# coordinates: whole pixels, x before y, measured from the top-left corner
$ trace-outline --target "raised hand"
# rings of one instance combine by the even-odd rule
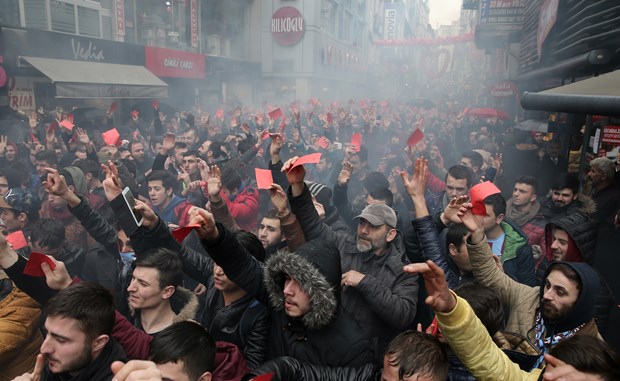
[[[198,158],[197,160],[197,164],[200,172],[201,178],[204,181],[208,181],[211,175],[210,169],[207,163],[202,159]]]
[[[164,136],[161,149],[160,150],[160,154],[164,155],[168,155],[170,151],[174,148],[176,141],[175,135],[171,133],[166,133]]]
[[[420,157],[416,159],[414,173],[411,178],[406,171],[401,171],[401,177],[403,181],[408,194],[414,198],[418,198],[423,199],[425,191],[428,174],[428,161],[424,157]]]
[[[213,240],[218,238],[219,234],[213,215],[209,212],[203,209],[199,208],[193,208],[190,213],[190,224],[196,224],[201,226],[195,230],[201,239]]]
[[[349,182],[352,170],[352,166],[350,162],[348,160],[343,162],[341,171],[340,172],[338,176],[337,183],[342,186],[348,183]]]
[[[12,381],[40,381],[44,366],[45,366],[45,356],[42,354],[38,354],[36,360],[34,369],[32,373],[26,373],[13,379]]]
[[[177,179],[178,181],[182,181],[184,182],[186,186],[188,186],[190,182],[190,176],[183,166],[181,166],[178,168],[182,171],[180,172],[182,173],[178,174]]]
[[[111,369],[114,374],[113,380],[118,381],[161,381],[162,377],[161,372],[154,362],[141,360],[132,360],[126,363],[120,361],[116,361],[111,364]]]
[[[141,212],[143,216],[143,224],[147,229],[153,226],[158,222],[159,218],[150,207],[148,204],[140,200],[136,199],[136,204],[135,209]]]
[[[6,152],[8,140],[8,137],[3,135],[0,135],[0,156],[3,156]]]
[[[208,191],[210,200],[216,202],[220,201],[220,194],[222,185],[221,180],[221,171],[217,165],[212,165],[210,171],[210,177],[208,181]]]
[[[111,201],[117,197],[122,193],[122,189],[117,167],[112,161],[108,161],[108,165],[103,164],[101,165],[106,175],[106,179],[102,183],[108,201]]]
[[[418,273],[423,276],[427,291],[429,296],[426,298],[425,303],[436,312],[446,313],[451,311],[455,308],[457,301],[455,296],[450,291],[445,276],[444,271],[433,262],[427,259],[426,263],[417,263],[404,266],[404,271],[410,273]]]
[[[441,216],[442,221],[446,224],[453,223],[461,223],[461,219],[457,214],[462,205],[468,201],[469,197],[466,195],[461,195],[463,196],[454,197],[445,209]]]
[[[91,142],[87,133],[84,129],[78,127],[76,130],[77,138],[78,142],[86,146]]]
[[[483,230],[483,216],[472,214],[473,203],[465,203],[458,209],[457,215],[461,221],[472,233]]]
[[[288,181],[291,185],[296,184],[300,184],[304,182],[305,174],[305,169],[303,165],[298,166],[292,169],[294,164],[300,157],[296,156],[285,162],[283,166],[281,171],[285,173]]]
[[[275,207],[280,213],[284,213],[288,208],[288,199],[286,193],[280,185],[273,183],[269,189],[272,202]]]
[[[64,262],[56,260],[51,256],[47,256],[52,259],[55,264],[55,268],[52,270],[48,263],[44,262],[41,264],[41,268],[45,276],[48,287],[54,290],[60,291],[70,286],[72,282],[72,279],[67,270]]]

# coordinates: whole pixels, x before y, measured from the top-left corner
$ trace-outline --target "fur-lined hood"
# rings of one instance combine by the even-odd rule
[[[196,319],[199,306],[199,301],[196,295],[188,289],[181,287],[177,287],[170,300],[171,307],[176,316],[172,322],[177,322],[192,319]],[[137,323],[140,319],[140,315],[136,314],[136,310],[129,304],[131,315],[135,317]]]
[[[331,243],[321,240],[313,240],[299,247],[295,253],[279,253],[271,257],[266,263],[264,281],[273,308],[277,311],[284,311],[284,297],[283,293],[285,274],[298,281],[301,287],[309,294],[311,306],[309,311],[300,318],[304,325],[310,329],[319,329],[327,325],[335,318],[340,301],[340,285],[341,277],[340,256],[336,247]]]

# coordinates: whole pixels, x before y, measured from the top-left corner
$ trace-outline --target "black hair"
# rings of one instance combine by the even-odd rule
[[[190,380],[197,380],[206,372],[213,372],[215,368],[216,345],[214,340],[203,326],[196,322],[188,320],[175,323],[155,335],[149,346],[148,358],[156,364],[176,363],[182,361],[185,370]]]
[[[46,246],[52,249],[57,249],[62,247],[65,240],[65,228],[63,223],[56,219],[43,218],[35,222],[32,226],[31,236],[30,238],[32,243],[36,243],[40,247]]]
[[[475,151],[468,151],[463,153],[460,155],[464,158],[468,158],[471,162],[472,167],[478,167],[478,169],[481,169],[483,165],[483,158],[481,154]]]
[[[90,173],[94,177],[98,179],[100,175],[101,170],[101,166],[93,160],[85,159],[79,159],[72,164],[81,170],[85,176]]]
[[[399,379],[403,379],[417,374],[439,380],[443,380],[447,379],[449,365],[447,353],[441,345],[436,337],[426,333],[409,330],[398,334],[388,345],[385,354],[390,365],[395,367],[399,366]]]
[[[574,175],[570,173],[564,173],[559,175],[551,185],[551,190],[559,190],[569,188],[573,193],[575,196],[579,191],[579,186],[580,186],[578,178]]]
[[[235,233],[235,237],[242,246],[256,259],[261,262],[264,262],[266,255],[265,250],[260,240],[253,234],[242,230]]]
[[[240,174],[231,167],[225,167],[221,175],[222,186],[231,191],[234,189],[240,190],[242,182]]]
[[[461,223],[462,224],[453,224],[449,226],[446,235],[446,251],[452,243],[458,249],[465,241],[465,235],[469,234],[469,229],[465,225]]]
[[[91,339],[103,334],[106,335],[111,335],[115,319],[115,310],[113,298],[109,291],[102,286],[91,282],[83,282],[74,284],[63,290],[62,290],[48,301],[45,310],[48,317],[54,317],[71,318],[78,321],[80,329]]]
[[[582,285],[582,281],[579,275],[571,266],[566,263],[560,262],[554,262],[549,266],[548,274],[556,270],[562,273],[567,278],[575,284],[577,289],[581,291]]]
[[[178,287],[182,284],[183,278],[182,263],[178,256],[175,253],[168,249],[162,248],[155,248],[146,251],[138,256],[132,263],[132,269],[139,267],[153,268],[159,271],[159,285],[160,289],[170,286]]]
[[[198,158],[201,158],[200,153],[196,150],[189,150],[183,153],[182,154],[183,157],[190,156],[194,156]]]
[[[44,150],[36,153],[35,154],[35,160],[38,161],[43,161],[47,162],[50,166],[53,166],[58,164],[58,158],[57,154],[53,151],[48,150]]]
[[[142,144],[142,142],[137,140],[134,140],[130,141],[127,147],[128,151],[131,153],[133,146],[137,144]]]
[[[273,208],[271,209],[270,209],[265,213],[262,215],[261,220],[264,218],[271,219],[279,219],[278,214],[278,210]]]
[[[458,165],[451,166],[448,170],[446,174],[445,181],[447,181],[447,176],[449,175],[456,179],[466,179],[468,188],[473,184],[474,178],[474,174],[471,168],[467,167],[463,165],[457,164]]]
[[[581,372],[597,375],[602,377],[603,381],[609,381],[620,380],[620,356],[604,341],[594,337],[586,335],[575,335],[559,342],[550,350],[550,354],[556,357],[560,360],[572,366],[576,369]]]
[[[174,150],[175,149],[184,149],[188,148],[187,144],[183,142],[175,142]]]
[[[377,200],[385,201],[386,205],[392,207],[393,203],[393,194],[390,189],[382,187],[378,187],[371,190],[370,189],[368,194],[374,199]]]
[[[502,214],[506,214],[506,202],[504,198],[501,193],[497,193],[489,196],[484,199],[483,202],[486,205],[490,205],[493,209],[494,213],[496,217]]]
[[[367,162],[368,156],[368,152],[367,148],[363,145],[362,145],[359,150],[360,151],[356,152],[353,156],[358,156],[361,162],[363,163]]]
[[[515,184],[518,183],[524,184],[528,185],[532,187],[532,192],[534,195],[537,194],[538,185],[538,181],[532,176],[525,175],[519,177],[515,180]]]
[[[492,289],[476,282],[472,282],[461,285],[454,290],[457,295],[466,300],[489,333],[492,337],[497,332],[503,329],[504,323],[504,310],[500,299],[496,292]]]
[[[178,183],[175,177],[169,171],[165,170],[155,170],[148,175],[147,179],[147,183],[155,181],[162,181],[163,187],[167,190],[171,188],[175,191],[177,191]]]

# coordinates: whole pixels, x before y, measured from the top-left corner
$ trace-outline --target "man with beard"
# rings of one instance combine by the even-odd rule
[[[594,269],[586,263],[556,262],[547,267],[541,286],[532,287],[516,282],[498,268],[492,258],[493,254],[485,235],[483,217],[471,213],[472,203],[466,203],[460,208],[458,215],[471,234],[467,241],[467,247],[472,271],[476,279],[482,284],[496,291],[503,304],[509,311],[506,331],[517,333],[529,338],[538,348],[541,354],[537,366],[542,363],[544,354],[557,343],[576,334],[600,337],[594,318],[597,293],[600,285],[600,278]]]
[[[344,309],[359,322],[362,327],[376,342],[375,354],[382,354],[386,345],[400,332],[410,326],[416,314],[418,285],[416,275],[403,273],[404,255],[400,235],[396,229],[397,217],[393,209],[384,204],[370,204],[362,212],[358,217],[357,236],[336,232],[327,224],[320,222],[318,214],[312,202],[312,197],[309,187],[304,183],[305,173],[303,166],[292,167],[297,158],[295,157],[285,163],[282,170],[286,173],[290,186],[288,193],[291,211],[297,216],[307,241],[318,238],[335,243],[340,252],[342,272],[343,300]]]
[[[593,200],[589,197],[579,193],[579,180],[573,175],[568,173],[564,173],[557,178],[551,186],[551,195],[541,202],[541,211],[548,221],[554,219],[563,217],[578,212],[586,215],[590,215],[595,212],[596,206]]]
[[[115,316],[113,299],[110,293],[101,286],[93,283],[77,283],[61,291],[47,302],[45,310],[47,317],[45,321],[46,336],[40,350],[33,373],[27,373],[14,379],[14,381],[49,381],[56,380],[79,381],[107,381],[113,377],[111,365],[115,361],[125,361],[125,355],[122,349],[111,337]]]

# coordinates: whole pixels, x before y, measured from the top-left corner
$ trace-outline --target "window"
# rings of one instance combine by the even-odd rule
[[[54,0],[50,0],[50,7],[51,30],[55,31],[76,34],[76,28],[75,9],[74,5],[60,1]]]
[[[96,37],[100,37],[100,25],[99,12],[97,9],[82,7],[84,6],[77,6],[78,14],[79,32],[78,34],[86,36]]]
[[[23,0],[24,8],[25,23],[25,27],[37,29],[41,29],[48,30],[48,20],[46,2],[38,0]]]

